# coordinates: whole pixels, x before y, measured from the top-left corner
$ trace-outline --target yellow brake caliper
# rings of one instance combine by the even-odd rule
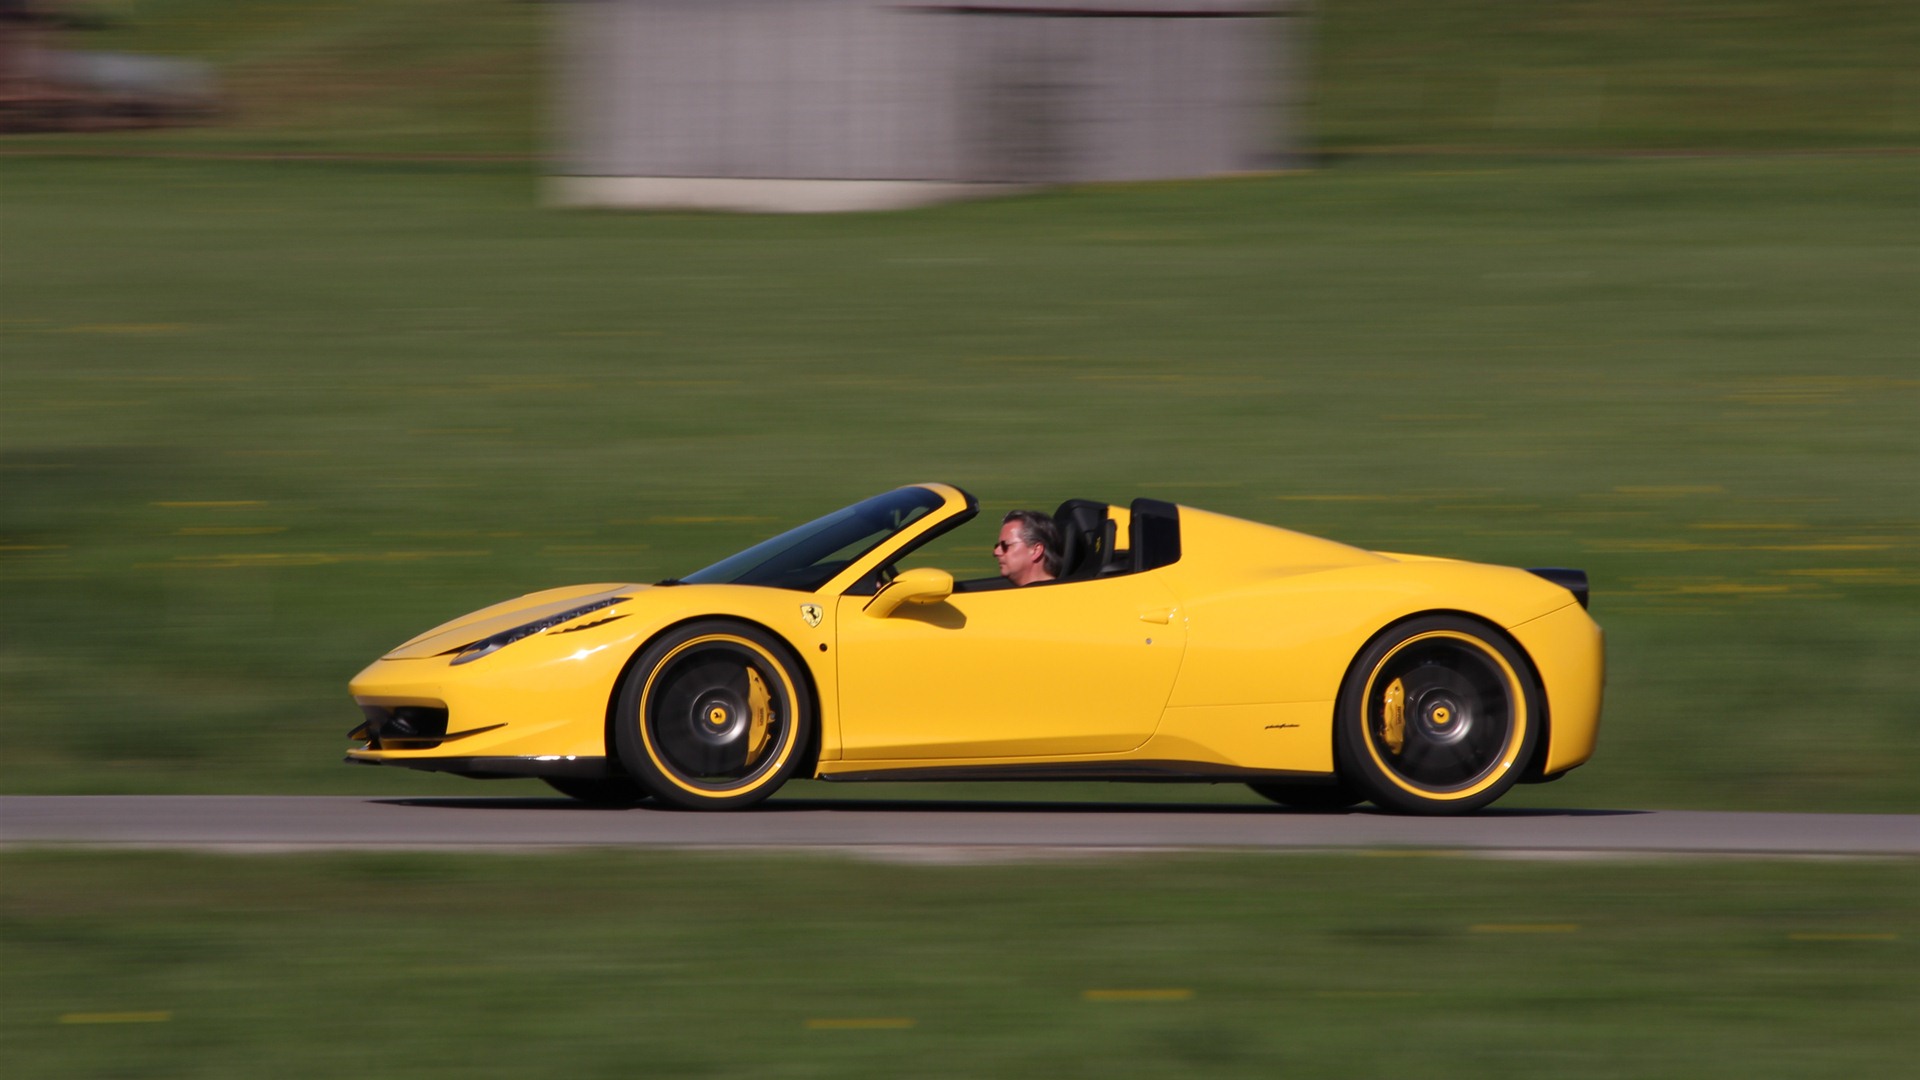
[[[1383,737],[1392,753],[1399,754],[1403,748],[1405,739],[1404,705],[1405,693],[1402,681],[1396,678],[1385,691],[1383,715]]]
[[[749,691],[748,699],[750,718],[746,762],[750,765],[757,761],[769,738],[769,730],[772,720],[772,712],[770,695],[760,675],[755,669],[748,667]]]

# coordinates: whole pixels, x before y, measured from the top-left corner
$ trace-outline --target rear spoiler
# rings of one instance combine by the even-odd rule
[[[1528,572],[1543,578],[1572,592],[1582,608],[1587,608],[1589,604],[1589,581],[1585,571],[1578,569],[1551,567],[1544,568],[1529,568]]]

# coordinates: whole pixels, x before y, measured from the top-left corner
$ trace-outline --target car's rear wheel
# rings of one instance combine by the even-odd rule
[[[630,776],[609,777],[546,777],[542,779],[554,790],[572,799],[595,806],[630,806],[647,799],[649,792]]]
[[[1324,783],[1254,782],[1248,785],[1253,791],[1274,802],[1297,809],[1336,810],[1349,808],[1365,801],[1368,797],[1343,782]]]
[[[1457,616],[1428,616],[1402,623],[1375,639],[1357,658],[1340,693],[1336,717],[1337,747],[1342,774],[1379,807],[1407,813],[1458,814],[1484,807],[1505,793],[1517,780],[1538,739],[1543,696],[1524,657],[1506,637],[1482,622]]]
[[[748,806],[767,798],[790,776],[799,761],[813,720],[798,662],[784,644],[763,630],[732,621],[710,620],[677,627],[645,648],[624,679],[616,708],[615,739],[621,761],[644,788],[660,801],[683,808],[726,809]]]

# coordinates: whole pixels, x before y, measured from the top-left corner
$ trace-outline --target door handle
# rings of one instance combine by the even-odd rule
[[[1176,609],[1172,608],[1145,609],[1139,614],[1140,621],[1164,625],[1170,623],[1173,614]]]

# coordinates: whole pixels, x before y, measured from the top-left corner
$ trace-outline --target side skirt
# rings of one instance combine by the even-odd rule
[[[1335,775],[1324,773],[1253,769],[1186,761],[1129,761],[1115,762],[1022,763],[993,765],[950,765],[842,771],[818,775],[816,779],[834,782],[890,781],[1108,781],[1141,782],[1239,782],[1336,783]]]

